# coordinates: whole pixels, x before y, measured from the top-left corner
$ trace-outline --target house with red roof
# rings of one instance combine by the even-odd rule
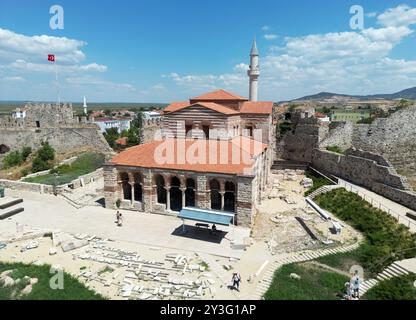
[[[250,52],[251,64],[248,74],[250,79],[250,100],[222,89],[200,95],[183,102],[173,102],[163,110],[161,117],[161,129],[157,138],[147,143],[129,148],[117,155],[105,165],[104,171],[106,207],[119,208],[154,213],[176,215],[184,208],[191,207],[235,214],[234,222],[239,225],[250,227],[253,222],[257,207],[267,184],[272,162],[273,128],[273,101],[257,101],[257,82],[259,73],[258,64],[258,53],[256,48]]]

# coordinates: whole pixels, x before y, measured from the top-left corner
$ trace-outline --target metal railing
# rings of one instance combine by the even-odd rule
[[[397,220],[397,222],[401,223],[409,228],[412,226],[416,229],[416,221],[414,221],[404,215],[399,213],[378,201],[373,198],[367,194],[361,191],[353,185],[343,180],[339,179],[338,184],[343,187],[348,191],[352,192],[356,194],[369,203],[374,207],[386,212]],[[409,212],[411,212],[410,210],[409,208]]]

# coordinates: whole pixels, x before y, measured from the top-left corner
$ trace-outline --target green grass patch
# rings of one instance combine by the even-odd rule
[[[389,214],[374,207],[354,193],[349,192],[344,189],[336,189],[332,191],[318,196],[315,200],[323,209],[327,210],[343,221],[347,222],[356,229],[364,234],[366,240],[355,253],[350,253],[357,261],[368,273],[373,275],[380,272],[394,261],[410,258],[416,256],[416,235],[411,233],[407,227],[399,223]],[[347,258],[341,255],[330,258],[321,258],[321,262],[327,263],[335,267]]]
[[[67,273],[64,273],[64,290],[54,290],[50,288],[49,281],[54,274],[50,274],[50,266],[46,265],[40,266],[21,264],[23,263],[0,263],[0,273],[7,270],[16,270],[10,275],[14,279],[22,279],[26,276],[33,278],[38,278],[38,283],[33,285],[33,289],[31,293],[23,296],[19,295],[20,291],[27,285],[23,282],[6,288],[0,287],[0,300],[9,300],[13,299],[30,300],[100,300],[104,299],[102,296],[87,288],[76,279]]]
[[[366,293],[363,298],[366,300],[416,300],[416,288],[414,284],[416,280],[416,275],[413,274],[403,276],[394,278],[389,280],[383,281],[378,284]]]
[[[92,172],[96,170],[102,166],[105,161],[105,157],[103,154],[91,153],[85,153],[77,158],[71,165],[62,165],[55,169],[51,170],[49,174],[24,179],[25,182],[39,183],[42,184],[53,185],[55,184],[60,185],[68,183],[81,176]],[[55,173],[59,174],[55,177]]]
[[[339,300],[339,296],[343,293],[345,282],[349,281],[348,277],[308,264],[291,264],[283,266],[275,272],[272,284],[263,297],[267,300]],[[300,281],[289,277],[291,273],[295,273],[301,277]]]
[[[330,146],[326,147],[326,151],[327,149],[328,151],[340,154],[345,154],[345,151],[339,147],[337,146]]]
[[[305,197],[309,195],[318,189],[324,186],[329,185],[333,185],[333,182],[332,182],[326,178],[312,171],[308,170],[307,172],[306,170],[306,177],[312,179],[313,181],[313,186],[306,191],[305,193]]]

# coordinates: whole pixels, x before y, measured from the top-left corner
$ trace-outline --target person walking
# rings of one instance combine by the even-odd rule
[[[235,290],[239,291],[239,287],[241,280],[241,276],[239,274],[235,273],[234,272],[232,279],[232,281],[233,285],[232,285]]]
[[[359,299],[360,297],[359,288],[360,290],[360,278],[358,274],[359,273],[356,273],[354,278],[353,279],[353,294],[354,298]]]
[[[116,220],[115,222],[118,226],[120,218],[120,213],[118,210],[116,214]]]
[[[121,227],[123,223],[123,217],[121,213],[119,213],[119,217],[117,225]]]

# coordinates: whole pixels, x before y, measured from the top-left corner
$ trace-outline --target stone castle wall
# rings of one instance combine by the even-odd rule
[[[375,120],[373,124],[367,125],[354,125],[346,123],[331,124],[330,127],[323,125],[315,125],[309,118],[301,119],[297,125],[294,132],[286,134],[277,145],[280,152],[277,156],[284,159],[311,163],[314,168],[363,186],[388,198],[398,202],[408,207],[416,210],[416,193],[412,189],[405,178],[397,174],[395,168],[416,169],[416,107],[399,110],[388,118]],[[323,150],[327,146],[335,145],[346,149],[353,146],[343,155]]]
[[[352,136],[354,128],[354,124],[350,122],[332,122],[329,127],[329,133],[320,143],[320,148],[324,148],[332,146],[337,146],[344,150],[348,149],[352,147]]]
[[[312,166],[316,169],[328,174],[336,176],[367,188],[416,211],[416,193],[412,191],[405,178],[397,174],[393,167],[382,165],[389,163],[379,155],[373,155],[371,159],[365,158],[370,154],[367,152],[359,153],[359,151],[346,155],[342,155],[323,150],[315,149],[313,155]]]
[[[398,169],[406,168],[407,169],[416,170],[416,106],[414,106],[397,111],[387,118],[378,118],[371,124],[362,124],[340,123],[330,129],[329,134],[320,143],[320,147],[324,148],[328,146],[338,146],[343,149],[347,149],[351,147],[376,153],[381,154]]]
[[[71,151],[88,147],[106,153],[112,152],[112,150],[96,126],[69,126],[67,127],[60,127],[52,128],[52,127],[41,129],[30,128],[8,129],[0,128],[0,145],[7,145],[11,150],[20,149],[25,146],[28,146],[35,150],[41,146],[41,142],[46,141],[59,153]]]
[[[416,106],[403,109],[394,113],[389,118],[378,118],[372,124],[366,125],[356,125],[353,132],[352,139],[353,146],[359,149],[375,152],[379,154],[383,154],[397,169],[402,168],[406,168],[416,170]]]
[[[277,144],[277,157],[279,158],[302,162],[311,162],[314,149],[319,147],[320,140],[328,130],[329,128],[319,123],[318,119],[311,117],[302,119],[300,123],[296,127],[294,132],[290,132],[284,135],[281,140]]]
[[[81,119],[74,117],[72,105],[68,104],[32,104],[25,106],[27,109],[25,118],[15,119],[10,116],[0,117],[0,145],[4,145],[11,150],[19,149],[25,146],[31,147],[36,150],[41,146],[41,142],[46,141],[59,153],[71,151],[84,148],[91,148],[105,153],[113,151],[108,144],[96,125],[87,123],[85,117]]]

